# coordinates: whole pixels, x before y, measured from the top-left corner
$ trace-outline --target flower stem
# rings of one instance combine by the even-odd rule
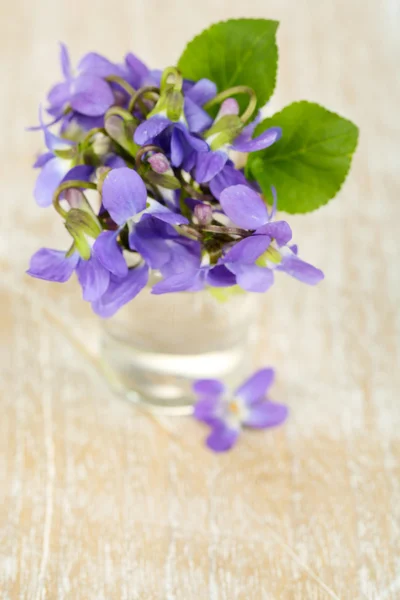
[[[109,82],[113,82],[119,85],[125,91],[126,91],[129,96],[133,96],[136,92],[136,89],[132,87],[129,83],[120,77],[114,75],[110,75],[105,78],[105,80]]]
[[[176,67],[167,67],[162,74],[160,85],[161,91],[163,91],[167,85],[172,85],[175,91],[180,91],[182,88],[183,80],[182,76],[179,71]],[[168,82],[168,79],[173,77],[173,82]]]
[[[249,237],[253,233],[244,229],[233,227],[229,227],[213,225],[208,225],[206,226],[200,226],[200,230],[204,232],[208,232],[213,233],[227,235],[225,234],[232,235],[236,235],[242,237]]]
[[[224,100],[232,96],[240,94],[247,94],[249,98],[248,106],[240,118],[243,123],[247,122],[253,114],[256,108],[257,104],[257,99],[256,95],[254,91],[251,87],[247,86],[234,86],[218,94],[203,106],[204,109],[207,110],[217,104],[221,104]]]
[[[139,168],[142,161],[142,159],[146,153],[151,152],[155,152],[164,154],[163,150],[159,147],[155,145],[151,144],[143,146],[138,151],[135,158],[136,166],[136,168]]]
[[[146,107],[143,102],[142,97],[148,94],[155,94],[159,95],[160,91],[158,87],[154,86],[144,86],[135,92],[131,97],[129,103],[128,110],[131,114],[134,109],[137,102],[139,104],[140,108],[144,116],[146,116],[148,111],[147,111]]]
[[[97,188],[96,184],[87,181],[75,180],[69,180],[60,184],[55,191],[53,197],[53,205],[56,211],[65,219],[69,213],[63,209],[60,204],[60,196],[62,192],[68,189],[92,189],[96,190]]]

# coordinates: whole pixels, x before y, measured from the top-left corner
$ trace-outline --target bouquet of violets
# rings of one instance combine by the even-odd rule
[[[87,53],[73,69],[66,46],[61,45],[62,80],[49,91],[47,112],[54,118],[49,125],[39,113],[46,149],[33,166],[40,170],[33,195],[40,207],[54,206],[71,236],[71,247],[62,250],[40,249],[32,258],[28,274],[51,281],[66,282],[75,270],[84,296],[99,316],[109,317],[138,294],[148,282],[151,269],[159,275],[151,290],[155,294],[237,286],[249,292],[266,292],[274,282],[274,271],[280,271],[312,286],[324,278],[321,271],[300,258],[288,222],[276,218],[277,207],[292,213],[309,211],[327,202],[339,188],[346,175],[357,140],[357,129],[352,123],[310,102],[296,102],[272,117],[262,120],[260,110],[272,93],[276,79],[277,55],[275,38],[277,22],[257,19],[243,19],[218,23],[195,38],[184,51],[176,66],[160,71],[148,69],[134,54],[127,54],[122,64],[116,64],[96,53]],[[99,203],[89,202],[84,192],[98,190]],[[241,167],[235,165],[236,153],[242,154]],[[58,127],[58,133],[51,132],[50,125]]]
[[[277,210],[295,213],[312,211],[328,202],[340,188],[348,172],[358,136],[357,128],[349,121],[316,104],[303,101],[294,103],[264,120],[260,113],[274,90],[277,69],[276,22],[262,19],[240,19],[217,23],[190,41],[176,65],[162,70],[150,70],[141,60],[129,52],[122,63],[115,63],[96,53],[87,53],[73,69],[66,46],[60,45],[62,79],[48,92],[47,118],[39,110],[39,125],[47,150],[38,157],[34,166],[39,172],[33,196],[40,207],[54,206],[72,239],[69,247],[62,249],[41,248],[32,258],[28,272],[33,277],[65,283],[75,271],[85,299],[99,316],[109,318],[150,284],[153,294],[223,289],[224,298],[240,289],[250,292],[265,293],[274,282],[274,272],[282,272],[306,284],[314,285],[323,279],[323,272],[300,257],[287,221],[277,217]]]

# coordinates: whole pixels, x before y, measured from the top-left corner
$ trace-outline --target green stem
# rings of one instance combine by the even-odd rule
[[[251,232],[244,229],[233,227],[229,227],[213,225],[208,225],[206,226],[200,226],[200,230],[204,232],[209,232],[211,233],[235,235],[242,237],[247,237],[253,234]]]
[[[162,92],[168,84],[168,78],[173,75],[174,80],[172,84],[174,90],[178,91],[182,90],[183,80],[182,76],[179,71],[176,67],[168,67],[163,71],[160,86]]]
[[[92,137],[97,134],[100,133],[107,135],[105,129],[101,127],[97,127],[90,130],[80,143],[84,148],[87,142],[89,142]]]
[[[257,98],[255,93],[253,89],[248,86],[234,86],[218,94],[212,99],[203,106],[204,109],[207,110],[217,104],[221,104],[224,100],[238,94],[247,94],[249,97],[249,101],[245,111],[240,117],[241,121],[245,124],[253,114],[257,106]]]
[[[78,180],[68,180],[58,186],[54,193],[53,198],[53,205],[57,212],[65,219],[69,213],[63,209],[60,204],[60,196],[62,192],[68,189],[92,189],[96,190],[97,188],[96,184],[90,182]]]
[[[130,84],[120,77],[114,75],[110,75],[105,78],[106,81],[111,82],[117,83],[118,85],[126,91],[129,96],[133,96],[136,92],[136,89],[131,86]]]
[[[120,117],[123,121],[130,121],[134,120],[135,122],[135,119],[131,113],[127,110],[121,107],[117,106],[112,106],[112,107],[108,109],[105,115],[105,121],[108,117],[112,116],[116,116]]]
[[[137,170],[140,166],[142,161],[143,156],[150,151],[164,154],[163,150],[159,147],[158,146],[149,144],[142,147],[138,151],[135,158],[136,166]]]
[[[142,96],[147,95],[145,94],[155,93],[159,95],[160,91],[158,87],[154,86],[144,86],[137,91],[132,96],[129,102],[128,110],[131,114],[134,109],[137,102],[139,104],[140,108],[144,116],[146,116],[148,112],[142,100]]]

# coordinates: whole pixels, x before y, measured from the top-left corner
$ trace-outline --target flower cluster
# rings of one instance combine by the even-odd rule
[[[33,165],[40,170],[33,194],[40,207],[54,206],[71,236],[71,246],[64,251],[43,248],[32,257],[28,273],[34,277],[59,282],[66,282],[75,270],[83,292],[83,298],[91,303],[94,311],[102,317],[109,317],[138,294],[148,284],[150,272],[153,294],[200,290],[206,287],[238,287],[251,292],[265,292],[274,282],[274,271],[282,271],[308,284],[317,284],[323,277],[322,272],[298,257],[297,247],[291,244],[292,233],[287,221],[274,221],[277,194],[271,189],[270,211],[255,182],[248,181],[242,169],[235,167],[231,152],[249,153],[266,148],[279,140],[281,129],[273,126],[254,138],[254,130],[259,118],[255,93],[250,87],[240,86],[218,92],[214,83],[207,79],[185,81],[175,67],[152,72],[135,56],[128,54],[123,64],[115,64],[95,53],[88,53],[73,70],[66,47],[61,45],[62,81],[49,90],[47,111],[54,120],[47,125],[41,111],[39,129],[43,132],[46,150]],[[236,99],[237,95],[249,99],[243,112]]]
[[[206,441],[208,447],[217,452],[227,451],[235,444],[238,439],[242,426],[259,429],[279,425],[287,418],[288,410],[285,405],[271,402],[266,395],[274,380],[274,369],[266,368],[258,371],[251,376],[232,394],[225,387],[221,381],[213,379],[198,380],[194,384],[193,389],[198,399],[194,409],[194,417],[210,426],[211,432]]]

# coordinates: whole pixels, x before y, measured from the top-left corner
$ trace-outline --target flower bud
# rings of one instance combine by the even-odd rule
[[[215,121],[217,121],[222,117],[226,115],[239,115],[239,106],[237,101],[233,98],[227,98],[227,99],[223,101],[221,105],[218,113],[216,117]]]
[[[66,200],[71,208],[80,208],[84,205],[84,200],[83,193],[78,189],[72,188],[68,188],[70,189],[65,190],[64,195],[65,200]]]
[[[164,154],[157,152],[148,158],[148,162],[149,162],[151,166],[153,171],[159,174],[163,174],[167,172],[171,168],[168,160]]]
[[[110,140],[107,136],[102,133],[98,133],[93,137],[92,146],[93,152],[98,156],[103,156],[109,151],[110,147]]]
[[[194,214],[199,224],[200,225],[205,226],[211,223],[213,218],[212,209],[208,204],[200,203],[195,206],[194,210]]]

